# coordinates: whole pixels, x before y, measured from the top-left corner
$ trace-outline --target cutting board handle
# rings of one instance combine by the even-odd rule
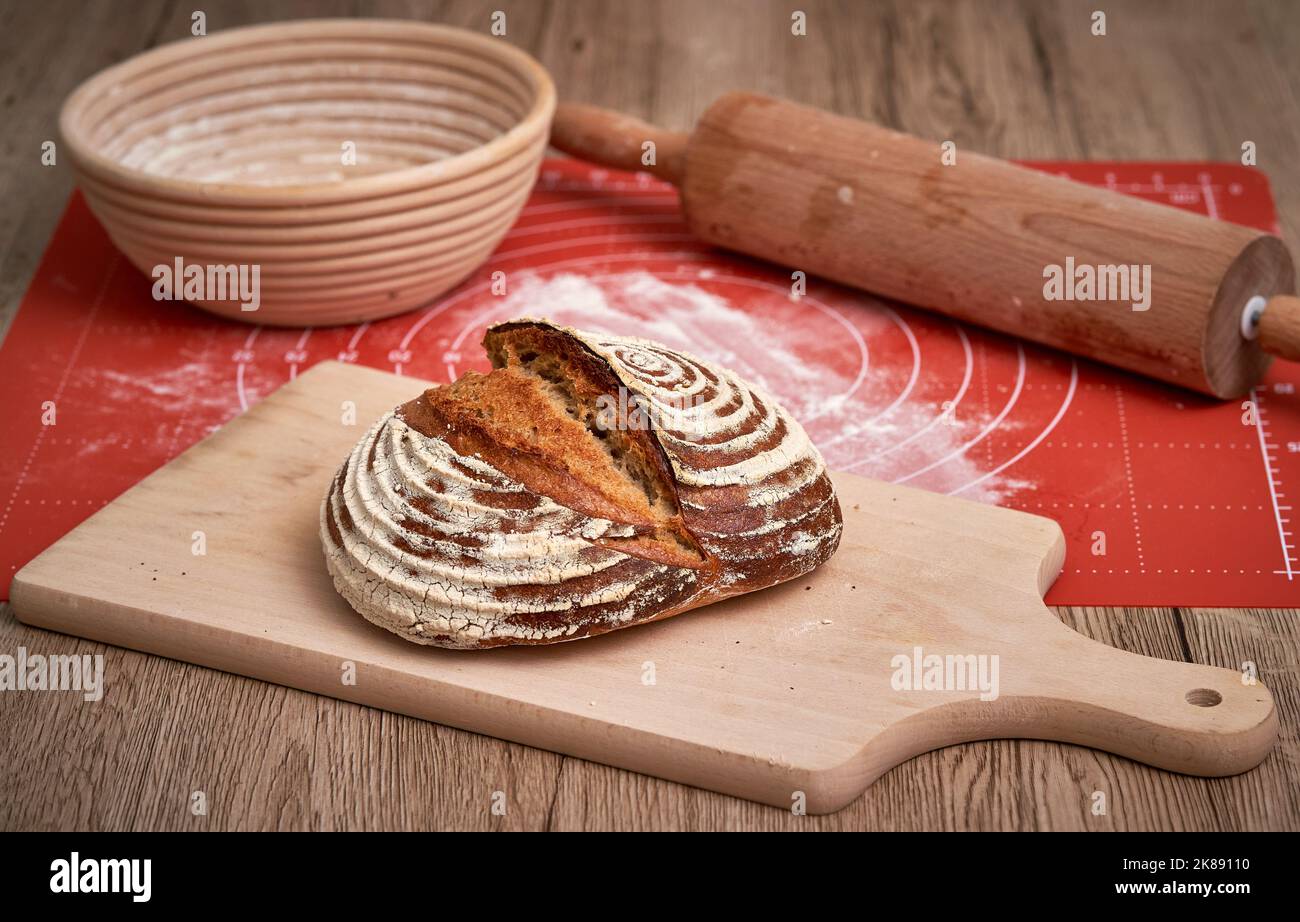
[[[1261,763],[1275,743],[1278,731],[1278,718],[1272,695],[1265,686],[1235,670],[1141,656],[1087,638],[1064,625],[1044,606],[1040,616],[1051,620],[1056,628],[1034,633],[1028,650],[1019,650],[1011,666],[1026,675],[1005,674],[1004,686],[1011,693],[997,720],[1008,724],[1005,735],[1051,739],[1098,748],[1179,773],[1216,777],[1242,773]],[[1016,694],[1023,678],[1027,694]]]
[[[1032,739],[1075,744],[1115,754],[1162,769],[1196,776],[1221,777],[1247,772],[1265,759],[1277,741],[1279,721],[1272,695],[1262,683],[1244,681],[1241,671],[1133,654],[1083,636],[1060,621],[1037,597],[1000,598],[995,623],[977,606],[938,628],[921,618],[908,622],[933,628],[916,633],[916,646],[890,661],[890,667],[910,674],[910,678],[897,672],[889,679],[897,696],[900,682],[914,703],[910,714],[881,728],[852,759],[799,782],[809,786],[809,801],[818,813],[841,809],[891,768],[925,752],[967,742],[995,739]],[[949,658],[970,663],[953,671],[966,679],[953,687],[941,680],[929,691],[927,670],[944,671]],[[963,636],[962,623],[1002,625],[995,644],[978,630]],[[993,654],[997,654],[996,694],[982,682],[992,676]],[[866,664],[879,677],[882,662]]]
[[[686,133],[666,130],[620,112],[584,104],[562,103],[557,108],[552,126],[550,142],[552,146],[569,155],[605,166],[630,171],[645,171],[679,186],[685,174],[685,154],[689,137]]]

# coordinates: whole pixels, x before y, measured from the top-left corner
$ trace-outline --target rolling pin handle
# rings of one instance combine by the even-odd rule
[[[1266,353],[1292,361],[1300,361],[1300,298],[1293,295],[1273,295],[1256,315],[1253,322],[1257,329],[1259,345]],[[1262,299],[1256,297],[1249,301],[1246,308],[1247,312]],[[1243,331],[1248,319],[1243,316]]]
[[[630,171],[644,171],[679,186],[685,174],[685,152],[689,136],[683,132],[670,131],[615,111],[584,104],[562,103],[557,108],[551,131],[550,143],[555,148],[574,157],[614,168]]]

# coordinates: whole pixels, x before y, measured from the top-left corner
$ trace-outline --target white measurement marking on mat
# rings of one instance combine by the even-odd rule
[[[1269,439],[1263,406],[1257,388],[1251,388],[1251,399],[1255,408],[1256,427],[1260,448],[1283,556],[1285,569],[1273,572],[1280,574],[1285,574],[1288,580],[1294,579],[1294,545],[1288,539],[1289,533],[1285,527],[1285,520],[1282,514],[1283,509],[1279,504],[1279,497],[1286,496],[1278,491],[1280,483],[1270,452],[1276,450],[1276,446]]]

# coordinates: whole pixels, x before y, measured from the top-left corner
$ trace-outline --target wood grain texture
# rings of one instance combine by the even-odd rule
[[[0,651],[104,652],[107,672],[131,689],[111,710],[96,711],[72,694],[0,694],[0,725],[14,730],[0,754],[0,828],[257,829],[273,828],[836,829],[1300,829],[1300,632],[1294,611],[1061,608],[1057,614],[1084,634],[1134,652],[1226,666],[1252,658],[1277,699],[1283,732],[1278,749],[1254,773],[1229,779],[1190,779],[1082,748],[1035,742],[971,743],[922,755],[890,772],[848,808],[830,816],[807,817],[326,698],[24,627],[0,611]],[[962,147],[1008,158],[1238,159],[1243,141],[1253,141],[1270,178],[1287,242],[1300,240],[1300,172],[1291,168],[1300,143],[1300,12],[1294,4],[1269,2],[1110,2],[1106,38],[1093,37],[1087,27],[1094,2],[950,2],[800,3],[811,19],[807,37],[789,38],[789,6],[777,3],[407,2],[236,0],[209,11],[209,29],[309,15],[415,16],[484,30],[494,8],[508,12],[509,40],[538,56],[553,75],[560,98],[615,108],[668,127],[689,128],[717,94],[732,88],[774,93],[927,137],[952,138]],[[111,5],[52,1],[0,7],[0,115],[6,124],[0,162],[0,330],[5,329],[72,188],[67,166],[41,167],[38,157],[64,95],[92,72],[145,47],[188,34],[190,9],[170,0],[138,0],[126,16]],[[196,788],[210,792],[209,816],[191,817],[186,800]],[[507,791],[507,815],[490,812],[494,790]],[[1090,811],[1095,791],[1107,794],[1106,814]]]

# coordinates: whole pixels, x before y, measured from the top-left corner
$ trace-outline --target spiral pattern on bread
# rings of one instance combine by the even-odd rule
[[[839,542],[840,514],[823,460],[799,423],[766,393],[728,370],[649,341],[573,333],[595,352],[607,360],[622,382],[648,405],[657,435],[673,467],[684,518],[703,545],[731,567],[724,569],[723,580],[752,580],[767,561],[787,557],[825,559]]]
[[[340,593],[366,618],[414,642],[461,648],[565,641],[665,617],[805,574],[833,554],[840,536],[840,513],[822,458],[797,422],[765,393],[715,365],[648,341],[575,332],[541,321],[514,321],[505,326],[562,346],[599,373],[602,390],[616,382],[637,407],[647,410],[651,450],[661,451],[673,493],[666,521],[685,527],[699,561],[677,566],[644,551],[667,532],[628,513],[623,522],[569,505],[524,483],[532,469],[512,467],[516,452],[464,441],[468,431],[491,422],[450,413],[424,413],[432,391],[380,419],[355,447],[336,475],[321,508],[321,533],[329,568]],[[575,424],[564,418],[551,422],[563,436]],[[538,393],[553,394],[559,385],[542,381]]]

